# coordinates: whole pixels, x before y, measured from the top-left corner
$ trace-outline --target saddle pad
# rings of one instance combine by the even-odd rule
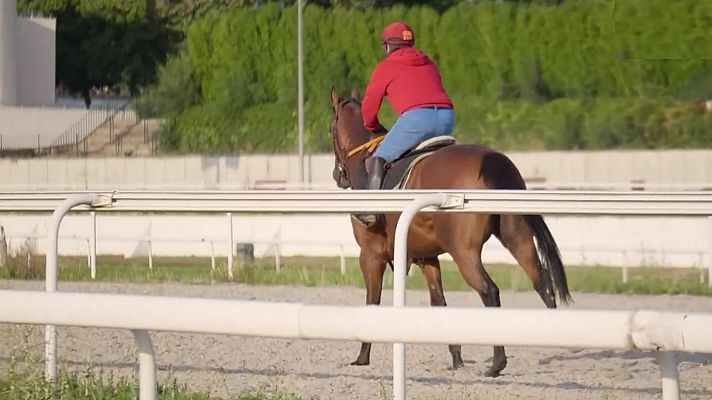
[[[423,142],[413,150],[409,152],[394,162],[386,172],[382,186],[382,189],[402,189],[405,185],[409,177],[412,170],[415,166],[419,162],[426,158],[439,149],[456,144],[456,139],[451,136],[439,136]]]

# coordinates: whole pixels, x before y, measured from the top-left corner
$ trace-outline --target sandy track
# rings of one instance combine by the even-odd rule
[[[391,345],[374,343],[370,367],[356,367],[347,365],[357,355],[359,344],[350,342],[302,341],[165,333],[152,333],[161,382],[172,376],[194,389],[222,396],[252,391],[260,387],[298,394],[306,399],[316,396],[321,399],[378,399],[391,397]],[[561,349],[508,348],[509,363],[502,377],[492,379],[481,376],[491,354],[491,347],[465,346],[462,351],[467,367],[452,372],[446,346],[409,345],[407,349],[408,371],[408,398],[420,399],[660,399],[659,370],[651,354],[642,352],[589,350],[578,352]],[[313,304],[361,305],[365,294],[363,290],[348,288],[310,288],[291,286],[254,286],[226,284],[208,285],[82,283],[59,283],[59,290],[113,293],[127,293],[303,302]],[[62,366],[83,371],[90,366],[120,375],[135,374],[136,355],[130,332],[79,328],[60,328],[59,353]],[[648,309],[698,311],[712,311],[712,298],[688,296],[630,296],[574,294],[575,308]],[[0,324],[0,367],[4,367],[11,355],[23,357],[41,358],[43,332],[42,328]],[[685,399],[712,399],[712,355],[683,355],[680,367],[682,394]],[[543,307],[534,293],[503,292],[502,297],[503,308]],[[471,293],[446,293],[449,305],[481,307],[478,297]],[[40,282],[0,281],[0,288],[42,289]],[[429,304],[427,292],[411,291],[408,304]],[[391,304],[391,292],[384,291],[384,304]]]

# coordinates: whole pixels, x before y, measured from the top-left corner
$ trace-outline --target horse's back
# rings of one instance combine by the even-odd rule
[[[406,186],[407,189],[454,189],[523,188],[524,183],[517,169],[507,156],[487,146],[475,144],[457,144],[440,149],[416,165]]]

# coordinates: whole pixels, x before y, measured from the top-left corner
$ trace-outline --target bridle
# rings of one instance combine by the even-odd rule
[[[352,157],[356,155],[363,154],[366,149],[366,155],[371,154],[385,137],[385,135],[380,135],[373,138],[367,142],[345,152],[338,139],[337,128],[338,120],[341,111],[349,102],[354,102],[360,105],[359,101],[355,99],[347,99],[339,101],[331,128],[331,133],[333,141],[335,157],[335,168],[333,176],[338,185],[341,186],[339,182],[344,182],[349,187],[353,187],[346,165],[347,161]],[[361,161],[367,157],[363,156]]]
[[[335,158],[335,168],[333,174],[333,176],[338,186],[342,187],[341,182],[345,182],[348,187],[352,187],[347,168],[345,164],[348,158],[343,152],[338,139],[337,125],[341,110],[351,100],[340,100],[331,126],[331,132],[333,143]]]

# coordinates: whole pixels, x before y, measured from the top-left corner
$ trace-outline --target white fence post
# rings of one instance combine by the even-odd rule
[[[152,244],[151,240],[148,240],[147,245],[148,243],[148,255],[149,269],[152,270],[153,270],[153,261],[152,252],[153,254],[152,248]]]
[[[679,400],[680,396],[679,374],[677,357],[675,353],[670,351],[658,351],[655,355],[661,370],[662,390],[662,396],[663,400]]]
[[[278,241],[274,243],[275,253],[275,268],[277,273],[281,272],[281,256],[280,251],[281,253],[281,246],[278,238]]]
[[[214,242],[212,241],[210,241],[211,255],[211,269],[214,271],[216,267],[216,263],[214,246]]]
[[[229,235],[228,264],[228,276],[231,281],[233,278],[233,261],[234,243],[233,228],[233,224],[232,213],[226,213],[228,219]]]
[[[80,205],[86,205],[101,206],[106,205],[106,200],[97,195],[87,193],[85,194],[74,194],[70,195],[64,200],[60,206],[55,209],[51,217],[50,227],[48,233],[48,246],[46,255],[45,288],[45,292],[55,292],[57,287],[58,273],[58,245],[59,231],[62,220],[66,213],[74,207]],[[57,352],[57,336],[56,327],[52,325],[46,325],[45,338],[46,378],[51,381],[55,381],[57,376],[57,364],[56,360]],[[108,204],[112,201],[109,199]]]
[[[90,262],[91,278],[96,280],[96,273],[97,235],[96,212],[91,210],[91,222],[92,226],[90,240]]]
[[[138,348],[139,370],[139,400],[155,400],[157,391],[156,378],[155,356],[149,333],[145,330],[132,330]]]
[[[406,300],[406,275],[408,258],[407,251],[407,239],[409,230],[412,220],[422,208],[429,206],[443,206],[447,199],[447,195],[438,193],[439,194],[423,195],[413,200],[409,206],[404,209],[398,220],[395,235],[393,302],[393,307],[401,307],[405,306]],[[405,367],[406,363],[405,344],[393,342],[393,398],[396,400],[405,400],[406,396]]]

